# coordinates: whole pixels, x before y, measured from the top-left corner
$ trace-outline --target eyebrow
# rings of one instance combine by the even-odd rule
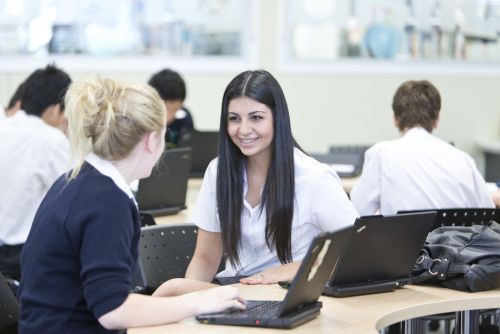
[[[257,111],[253,111],[248,114],[249,115],[254,115],[258,113],[266,113],[266,111],[262,110],[255,110]],[[239,116],[239,113],[235,112],[228,112],[228,114],[236,115]]]

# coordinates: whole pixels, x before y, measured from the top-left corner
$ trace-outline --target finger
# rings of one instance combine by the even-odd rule
[[[257,278],[250,277],[243,279],[240,280],[240,282],[244,284],[251,285],[261,284],[261,278]]]
[[[228,308],[234,308],[238,309],[243,310],[246,308],[246,304],[242,303],[238,300],[233,300],[228,303]]]
[[[255,275],[240,279],[240,282],[246,284],[260,284],[261,281],[263,281],[264,277],[262,274],[259,274]]]
[[[246,284],[249,285],[261,285],[262,283],[262,281],[254,280],[256,281],[250,281]]]

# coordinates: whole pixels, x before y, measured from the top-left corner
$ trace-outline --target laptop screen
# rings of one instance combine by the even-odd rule
[[[178,211],[185,208],[185,205],[190,166],[191,152],[191,148],[182,148],[178,149],[172,149],[165,151],[149,177],[144,179],[140,180],[137,195],[137,200],[140,210],[155,210],[166,209],[174,207]]]
[[[358,218],[355,223],[352,238],[341,257],[336,269],[331,276],[329,284],[333,286],[338,286],[356,284],[368,284],[372,282],[390,281],[409,277],[412,269],[428,234],[432,228],[436,213],[431,211],[423,213],[387,216],[369,216]]]

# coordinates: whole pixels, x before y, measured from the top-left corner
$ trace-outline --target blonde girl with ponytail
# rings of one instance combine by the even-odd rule
[[[71,85],[65,97],[65,113],[68,119],[68,133],[75,167],[54,183],[39,207],[29,236],[21,254],[22,280],[19,292],[21,306],[20,333],[54,332],[102,333],[133,327],[155,325],[177,321],[196,314],[221,311],[228,308],[245,308],[235,287],[220,287],[173,297],[160,297],[131,294],[133,277],[136,270],[140,232],[140,224],[137,205],[128,185],[132,180],[148,177],[164,149],[166,115],[164,104],[156,92],[151,87],[126,85],[109,79],[92,78]]]

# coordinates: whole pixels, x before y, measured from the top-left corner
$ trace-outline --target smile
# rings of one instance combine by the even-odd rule
[[[239,140],[241,144],[242,144],[246,145],[251,144],[258,140],[258,138],[240,138]]]

